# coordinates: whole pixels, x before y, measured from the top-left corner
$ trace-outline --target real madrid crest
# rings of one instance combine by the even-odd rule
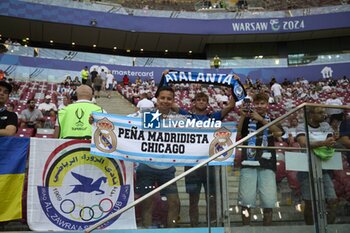
[[[116,136],[114,132],[114,127],[113,123],[106,118],[97,121],[96,126],[97,128],[94,134],[94,142],[96,146],[96,148],[103,152],[107,153],[111,153],[115,151],[117,146],[117,140]]]
[[[230,138],[232,133],[226,128],[224,127],[221,128],[215,131],[214,136],[214,138],[210,145],[209,151],[209,155],[212,156],[217,153],[227,148],[233,144],[233,143]],[[216,161],[223,161],[229,158],[233,153],[233,150],[235,149],[232,149],[227,152],[223,154],[219,157],[214,160]]]

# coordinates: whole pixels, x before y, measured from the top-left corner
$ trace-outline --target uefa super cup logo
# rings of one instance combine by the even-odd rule
[[[45,166],[43,177],[43,186],[38,186],[38,194],[42,209],[54,225],[66,230],[83,230],[122,208],[127,204],[130,192],[130,185],[124,185],[125,181],[125,168],[123,162],[108,158],[91,155],[89,152],[89,142],[84,142],[77,140],[66,142],[52,153]],[[113,223],[117,219],[113,219],[102,226],[104,228]]]

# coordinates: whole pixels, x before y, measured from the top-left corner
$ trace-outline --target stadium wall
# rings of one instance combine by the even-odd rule
[[[55,6],[11,0],[2,0],[0,3],[0,16],[13,17],[24,19],[83,26],[89,26],[93,18],[97,23],[95,27],[135,32],[162,33],[216,35],[262,34],[275,34],[295,32],[315,31],[319,30],[349,28],[350,26],[350,12],[344,12],[316,15],[311,15],[292,17],[270,18],[224,19],[209,20],[197,19],[165,18],[167,17],[150,17],[126,15],[104,12]]]
[[[107,70],[111,70],[117,80],[120,81],[125,74],[129,76],[133,83],[138,75],[143,79],[154,78],[157,84],[159,82],[163,71],[167,69],[172,69],[184,71],[211,73],[236,73],[244,80],[248,75],[253,79],[259,79],[265,83],[269,82],[273,75],[280,83],[286,78],[289,80],[294,80],[298,77],[303,77],[310,81],[315,81],[327,77],[340,78],[345,75],[350,77],[350,63],[340,63],[324,65],[314,65],[299,67],[253,68],[221,69],[190,69],[186,68],[182,69],[171,67],[137,67],[95,63],[49,59],[37,58],[2,54],[0,57],[0,68],[8,73],[10,77],[23,80],[30,78],[37,80],[43,80],[53,82],[59,82],[63,81],[66,75],[74,76],[76,75],[80,77],[80,72],[84,66],[88,66],[91,70],[94,68]]]

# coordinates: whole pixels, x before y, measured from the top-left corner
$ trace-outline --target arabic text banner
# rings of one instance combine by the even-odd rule
[[[82,140],[46,139],[35,138],[31,138],[30,147],[30,155],[28,185],[28,224],[31,230],[36,231],[42,231],[83,230],[101,220],[114,213],[134,200],[133,187],[133,164],[128,162],[117,160],[110,158],[95,156],[90,154],[90,141]],[[136,229],[135,209],[131,209],[102,225],[99,229]]]
[[[0,205],[0,221],[7,221],[16,219],[20,219],[22,216],[22,198],[25,169],[26,159],[28,151],[29,142],[29,138],[1,137],[0,138]]]
[[[167,128],[163,122],[162,127],[149,129],[144,127],[143,119],[100,113],[93,113],[95,122],[93,127],[93,131],[91,149],[91,153],[96,155],[114,158],[122,160],[129,161],[167,166],[171,165],[178,166],[193,166],[207,159],[211,156],[227,148],[235,142],[236,132],[236,123],[232,123],[222,124],[221,127],[203,128],[196,128],[190,127],[184,128],[176,127],[176,122],[170,122]],[[231,150],[210,163],[210,165],[232,165],[234,160],[234,150]]]

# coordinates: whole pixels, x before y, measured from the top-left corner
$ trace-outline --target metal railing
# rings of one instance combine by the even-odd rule
[[[96,229],[101,225],[105,223],[128,210],[132,208],[146,199],[152,196],[158,192],[181,179],[191,173],[208,163],[216,159],[225,153],[235,148],[245,148],[248,146],[239,146],[239,145],[262,132],[269,127],[278,123],[286,118],[302,109],[304,109],[307,107],[313,107],[336,108],[345,109],[350,110],[350,106],[326,105],[321,104],[303,103],[292,110],[263,126],[256,131],[237,141],[227,148],[215,154],[204,161],[200,163],[179,175],[150,192],[131,203],[118,211],[110,215],[102,220],[91,226],[85,229],[85,232],[88,233]],[[308,148],[278,147],[269,147],[269,148],[297,150],[305,150]],[[255,147],[249,146],[249,148],[267,148],[263,147],[255,146]],[[343,149],[337,151],[349,151]]]

